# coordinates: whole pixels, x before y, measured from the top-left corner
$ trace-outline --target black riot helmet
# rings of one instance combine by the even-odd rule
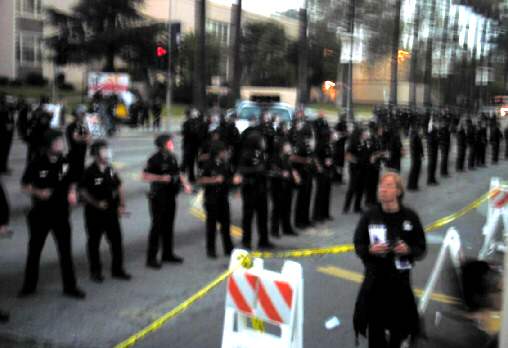
[[[161,149],[165,148],[166,144],[169,140],[172,140],[172,136],[168,133],[164,133],[158,136],[157,136],[154,143],[157,148]]]
[[[96,141],[91,145],[90,150],[90,155],[94,157],[98,156],[101,148],[107,148],[108,146],[108,145],[107,141],[101,139]]]

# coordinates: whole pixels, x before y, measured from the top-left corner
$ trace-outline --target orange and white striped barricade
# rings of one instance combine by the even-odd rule
[[[508,183],[502,182],[500,178],[491,178],[490,189],[494,193],[489,200],[487,213],[486,222],[483,228],[484,241],[479,254],[479,260],[485,260],[490,255],[497,251],[504,252],[506,251],[506,242],[508,239]],[[496,236],[500,220],[503,222],[503,241],[496,241]]]
[[[225,316],[222,344],[222,348],[250,348],[259,347],[282,348],[303,348],[303,273],[301,265],[293,261],[286,261],[280,273],[264,269],[262,259],[254,259],[252,268],[248,269],[242,268],[234,271],[227,281]],[[249,320],[257,319],[280,328],[280,335],[257,330],[248,325]],[[231,257],[230,268],[238,268],[238,260],[247,255],[246,251],[236,249]]]

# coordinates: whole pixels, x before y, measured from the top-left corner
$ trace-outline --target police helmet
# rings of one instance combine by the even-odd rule
[[[44,147],[47,149],[49,149],[52,145],[55,140],[59,138],[63,137],[63,133],[61,131],[53,129],[48,129],[44,134]]]
[[[165,133],[156,137],[154,144],[159,148],[163,148],[165,147],[167,142],[172,139],[172,137],[169,133]]]
[[[94,157],[98,156],[99,153],[101,148],[105,148],[109,146],[108,145],[107,141],[100,139],[102,140],[97,140],[91,145],[90,150],[90,155]]]

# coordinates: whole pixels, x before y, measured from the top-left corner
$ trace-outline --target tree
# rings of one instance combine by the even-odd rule
[[[194,81],[195,63],[194,59],[198,44],[196,34],[188,33],[183,36],[180,47],[178,70],[178,80],[175,86],[175,100],[190,103],[192,102],[191,98],[194,87]],[[222,52],[220,43],[210,35],[207,35],[205,48],[207,53],[206,66],[206,81],[210,81],[211,77],[219,74],[221,57],[221,52]]]
[[[142,43],[138,41],[149,41],[165,30],[164,25],[160,23],[149,22],[140,10],[145,0],[113,0],[109,1],[97,0],[80,0],[70,14],[61,11],[54,8],[48,8],[47,11],[50,23],[57,28],[56,34],[50,36],[47,40],[49,47],[53,49],[55,58],[60,64],[73,63],[83,63],[92,60],[97,60],[103,62],[103,71],[116,71],[115,59],[124,55],[128,50],[131,54],[135,49],[145,49],[146,42]],[[142,51],[134,56],[143,56]]]
[[[246,24],[243,29],[243,45],[241,51],[241,60],[244,67],[243,74],[244,81],[248,84],[259,86],[293,86],[295,83],[295,66],[289,62],[290,58],[288,49],[290,42],[285,33],[283,28],[277,24],[272,22],[255,22]]]

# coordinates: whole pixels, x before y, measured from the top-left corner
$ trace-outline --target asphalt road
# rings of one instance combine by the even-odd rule
[[[41,261],[41,273],[37,296],[26,299],[15,298],[21,285],[26,254],[27,236],[25,214],[30,200],[19,192],[19,180],[24,164],[25,147],[20,141],[15,142],[11,159],[13,174],[1,180],[8,191],[13,210],[12,225],[15,234],[11,240],[0,240],[0,307],[11,310],[11,322],[0,326],[0,347],[111,347],[135,333],[180,303],[226,269],[229,261],[225,256],[211,262],[205,257],[204,223],[191,209],[195,196],[182,194],[179,199],[176,226],[176,252],[185,258],[184,265],[166,265],[159,271],[149,270],[144,266],[149,219],[146,198],[147,185],[138,179],[145,160],[154,150],[152,132],[124,132],[112,140],[115,163],[123,177],[127,193],[127,204],[132,216],[123,220],[123,228],[126,268],[135,277],[129,282],[116,281],[107,276],[105,283],[98,285],[89,280],[82,209],[78,207],[72,212],[73,232],[73,252],[79,285],[88,293],[85,302],[62,297],[58,258],[53,240],[48,239]],[[363,267],[357,257],[350,254],[332,255],[296,260],[304,267],[304,347],[354,347],[354,336],[351,319]],[[185,312],[139,342],[138,347],[184,347],[211,348],[220,346],[224,313],[225,288],[222,284]],[[425,225],[454,212],[488,191],[491,176],[508,176],[508,160],[499,165],[461,174],[452,173],[451,177],[439,179],[442,185],[435,187],[422,186],[422,191],[406,194],[405,203],[418,211]],[[436,289],[440,301],[432,301],[425,316],[429,338],[421,347],[480,347],[487,338],[472,325],[443,316],[439,326],[434,325],[436,312],[445,313],[453,308],[449,303],[455,295],[447,277],[442,277]],[[341,215],[346,186],[334,186],[332,212],[335,220],[304,232],[297,238],[286,237],[274,241],[281,250],[350,243],[359,215]],[[452,223],[461,234],[465,252],[468,256],[477,256],[482,240],[481,230],[485,217],[479,209]],[[423,288],[434,264],[445,229],[428,234],[429,252],[425,260],[418,264],[413,273],[414,288]],[[233,223],[238,227],[241,216],[241,199],[235,195],[231,201]],[[334,315],[340,320],[340,325],[332,330],[326,330],[324,322]],[[102,248],[104,270],[109,270],[109,249],[104,241]],[[281,270],[282,260],[269,260],[264,264],[268,269]],[[403,173],[407,174],[408,159],[403,162]],[[360,347],[366,347],[366,340],[360,340]],[[423,172],[421,184],[426,180]]]

